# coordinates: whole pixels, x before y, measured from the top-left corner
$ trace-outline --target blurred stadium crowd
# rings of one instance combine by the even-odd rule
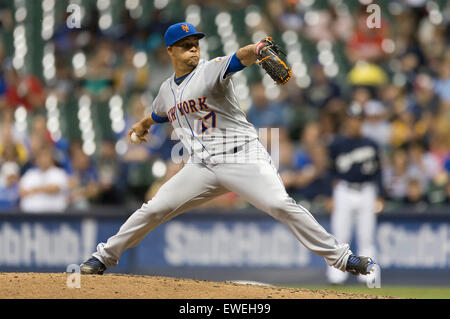
[[[234,53],[239,47],[270,35],[286,49],[288,61],[293,68],[293,79],[284,87],[276,87],[258,66],[253,66],[233,76],[237,94],[250,122],[258,128],[280,127],[280,172],[296,171],[295,177],[286,182],[288,190],[295,199],[318,206],[327,204],[332,185],[328,171],[327,145],[341,130],[346,108],[352,103],[361,103],[366,113],[362,131],[379,144],[383,157],[383,182],[389,207],[410,204],[423,211],[430,205],[449,205],[450,198],[450,2],[444,1],[399,0],[381,2],[381,28],[367,28],[367,1],[274,0],[268,1],[222,0],[177,1],[161,0],[150,1],[136,0],[59,1],[3,0],[0,4],[1,37],[0,50],[0,211],[63,211],[69,208],[87,210],[93,205],[123,205],[150,199],[162,183],[182,167],[171,162],[170,156],[173,144],[170,125],[153,125],[149,144],[131,145],[124,139],[129,127],[147,113],[161,82],[174,72],[161,37],[171,23],[186,20],[208,35],[201,43],[202,56],[206,59]],[[82,28],[69,29],[66,23],[72,14],[65,10],[70,3],[82,7]],[[205,204],[210,206],[237,207],[243,205],[235,195],[229,194]]]

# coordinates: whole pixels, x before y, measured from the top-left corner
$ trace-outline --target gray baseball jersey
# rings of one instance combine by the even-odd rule
[[[270,156],[260,142],[253,126],[246,119],[244,112],[240,108],[233,87],[230,74],[225,75],[231,56],[208,61],[200,60],[198,65],[184,80],[179,86],[175,82],[173,76],[163,83],[153,105],[153,112],[159,116],[167,116],[180,139],[189,151],[191,155],[190,159],[179,172],[163,185],[151,200],[133,213],[114,236],[110,237],[106,243],[100,243],[93,255],[104,263],[106,267],[117,265],[120,256],[125,249],[136,246],[152,229],[182,213],[226,192],[234,192],[253,205],[283,223],[304,246],[324,258],[329,265],[344,271],[348,257],[351,253],[348,244],[341,244],[321,226],[307,210],[295,202],[287,193],[276,168],[273,164]]]
[[[157,116],[167,116],[179,138],[191,155],[191,159],[208,161],[212,155],[224,152],[259,138],[253,125],[248,122],[244,113],[239,106],[231,79],[232,73],[225,74],[231,59],[231,56],[217,58],[209,61],[200,60],[198,66],[188,75],[180,85],[175,84],[173,75],[162,84],[158,94],[152,105],[153,111]]]

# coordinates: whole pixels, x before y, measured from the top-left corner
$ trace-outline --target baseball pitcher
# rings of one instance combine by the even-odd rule
[[[128,134],[130,141],[134,143],[145,142],[150,126],[159,123],[170,122],[180,140],[189,152],[189,159],[182,169],[161,187],[155,196],[132,214],[115,235],[109,238],[106,243],[99,243],[92,257],[80,265],[82,274],[101,274],[111,266],[115,266],[125,249],[136,246],[154,228],[184,212],[227,192],[234,192],[253,205],[286,225],[299,242],[315,253],[323,257],[329,266],[357,275],[371,273],[375,267],[372,258],[353,255],[347,243],[340,243],[322,227],[306,209],[298,204],[288,195],[270,156],[259,141],[255,128],[246,119],[245,113],[240,109],[231,78],[233,74],[257,62],[280,86],[290,79],[291,71],[280,57],[281,50],[269,37],[255,44],[247,45],[231,55],[207,61],[200,59],[199,39],[205,36],[191,24],[182,21],[169,27],[164,36],[166,47],[174,68],[174,74],[162,83],[159,92],[152,105],[152,113],[133,125]]]

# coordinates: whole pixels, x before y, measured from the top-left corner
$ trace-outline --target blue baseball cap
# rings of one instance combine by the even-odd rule
[[[167,48],[168,47],[172,45],[176,42],[189,36],[196,35],[199,39],[204,38],[205,34],[201,32],[197,32],[195,28],[192,24],[186,22],[182,22],[180,23],[174,24],[169,27],[165,33],[164,37]]]

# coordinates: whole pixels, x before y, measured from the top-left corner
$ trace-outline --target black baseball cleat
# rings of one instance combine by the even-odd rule
[[[91,258],[81,264],[80,267],[81,274],[91,274],[102,275],[105,270],[106,270],[106,266],[98,259],[94,257],[91,257]]]
[[[369,257],[360,256],[354,255],[350,255],[348,258],[346,266],[346,271],[352,274],[357,276],[360,275],[367,275],[373,272],[375,268],[375,262]]]

